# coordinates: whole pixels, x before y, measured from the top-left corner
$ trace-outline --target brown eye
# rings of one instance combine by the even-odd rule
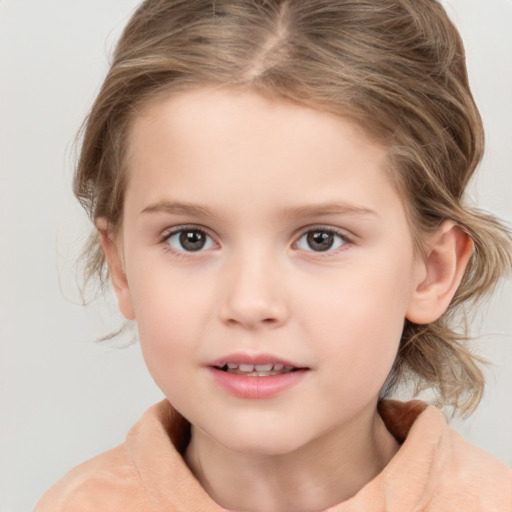
[[[171,248],[178,252],[196,252],[214,247],[214,243],[210,236],[207,235],[204,231],[197,229],[182,229],[173,233],[167,238],[167,242]]]
[[[307,233],[307,241],[308,245],[312,250],[317,251],[325,251],[329,250],[332,246],[334,241],[334,235],[331,233],[319,231]]]
[[[197,251],[203,248],[206,242],[206,237],[203,232],[197,231],[185,231],[181,233],[179,238],[181,246],[188,251]]]
[[[344,237],[334,231],[325,229],[317,229],[306,232],[298,241],[297,246],[299,249],[317,252],[326,252],[337,248],[347,243]]]

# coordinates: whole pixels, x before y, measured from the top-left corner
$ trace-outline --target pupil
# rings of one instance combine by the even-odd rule
[[[307,236],[307,241],[309,246],[314,250],[319,252],[328,250],[332,247],[334,240],[334,234],[323,231],[318,231],[314,232],[310,232]]]
[[[206,238],[202,232],[198,231],[185,231],[180,234],[180,243],[185,250],[192,251],[197,251],[203,248],[206,242]]]

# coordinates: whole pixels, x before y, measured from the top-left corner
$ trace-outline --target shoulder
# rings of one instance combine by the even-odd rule
[[[445,496],[444,500],[456,499],[458,504],[463,499],[467,504],[467,511],[484,510],[488,512],[512,512],[512,469],[501,460],[469,442],[453,429],[447,428],[446,443],[449,447],[449,457],[445,459],[447,477],[441,484],[441,491],[440,496]]]
[[[189,425],[172,407],[166,399],[148,409],[130,430],[124,443],[81,464],[72,470],[46,492],[37,504],[34,512],[95,512],[100,511],[145,512],[170,511],[175,509],[175,503],[194,502],[200,492],[197,483],[183,460],[177,447],[183,446],[188,439]]]
[[[100,510],[110,511],[119,510],[126,512],[140,512],[148,510],[146,498],[147,494],[139,477],[136,468],[128,455],[124,444],[91,459],[74,468],[45,493],[36,506],[35,512],[90,512]]]
[[[387,480],[387,498],[394,503],[413,502],[417,505],[414,510],[442,512],[454,511],[475,512],[512,512],[512,470],[502,461],[466,440],[458,432],[451,428],[441,410],[417,400],[405,403],[389,400],[380,405],[379,410],[387,427],[402,445],[383,473]]]

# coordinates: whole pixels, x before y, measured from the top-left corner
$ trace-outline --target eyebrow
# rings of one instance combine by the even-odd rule
[[[283,217],[288,218],[303,218],[319,216],[336,215],[365,216],[374,216],[379,217],[377,212],[368,208],[348,203],[330,202],[324,203],[287,208],[282,213]],[[180,214],[196,216],[215,216],[214,212],[208,208],[197,204],[168,201],[163,200],[150,205],[144,208],[140,213],[159,213]]]
[[[294,218],[334,215],[373,216],[379,217],[378,213],[371,209],[349,203],[332,202],[317,204],[287,208],[284,212],[284,216]]]
[[[206,207],[194,204],[169,201],[160,201],[144,208],[140,213],[159,213],[180,214],[200,216],[213,216],[213,212]]]

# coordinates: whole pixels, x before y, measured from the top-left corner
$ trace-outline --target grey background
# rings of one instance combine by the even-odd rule
[[[4,512],[29,511],[46,488],[77,463],[119,443],[143,411],[162,396],[146,372],[137,344],[124,349],[115,344],[97,344],[93,340],[118,326],[121,319],[114,305],[105,301],[82,308],[75,284],[73,262],[88,231],[88,222],[71,195],[70,186],[74,157],[72,140],[96,93],[107,68],[108,54],[137,1],[133,0],[0,0],[0,335],[1,426],[0,509]],[[471,193],[476,203],[510,222],[512,218],[512,4],[511,0],[448,0],[448,11],[462,32],[466,44],[472,86],[484,118],[488,138],[487,153]],[[474,321],[474,334],[479,334],[478,350],[494,362],[487,373],[489,384],[485,399],[477,413],[466,422],[455,422],[455,426],[473,442],[485,448],[512,466],[512,283],[509,278],[488,305],[480,309]]]

